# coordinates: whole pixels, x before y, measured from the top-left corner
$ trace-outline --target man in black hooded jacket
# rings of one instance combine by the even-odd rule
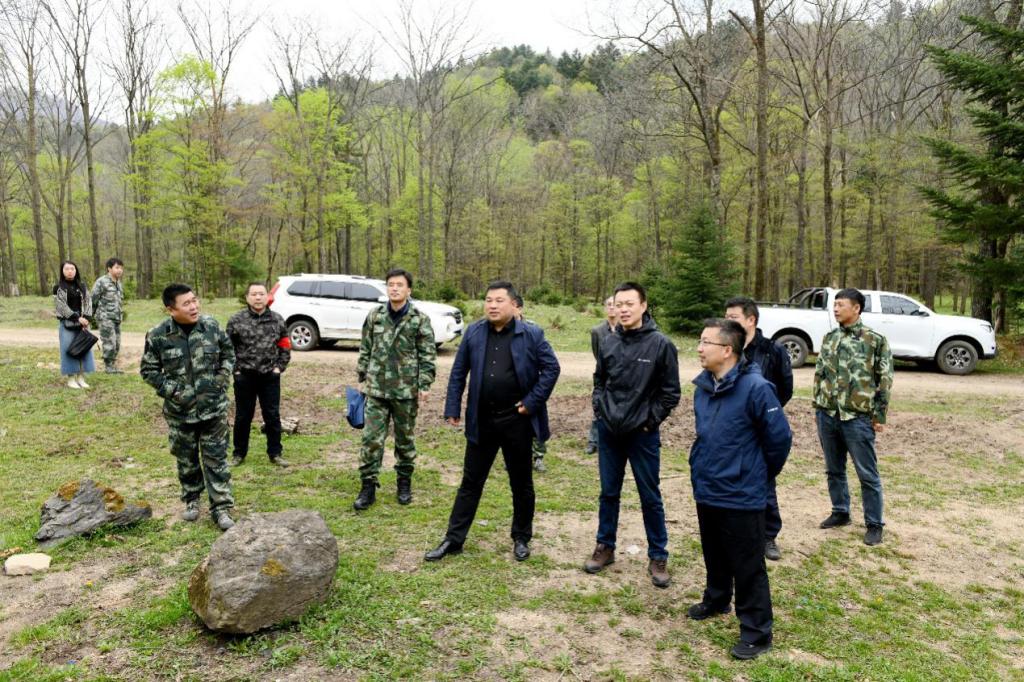
[[[599,517],[596,548],[583,567],[587,573],[596,573],[613,562],[621,491],[627,460],[631,466],[638,488],[648,545],[648,571],[655,587],[665,588],[671,581],[667,569],[667,531],[660,487],[660,425],[681,400],[676,347],[660,332],[647,310],[645,289],[639,284],[627,282],[616,287],[614,298],[619,323],[617,333],[604,338],[600,345],[594,377],[593,403],[595,418],[598,423],[599,467],[601,482]]]

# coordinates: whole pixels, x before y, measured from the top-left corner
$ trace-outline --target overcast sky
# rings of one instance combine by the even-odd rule
[[[588,36],[588,22],[597,25],[607,14],[610,0],[478,0],[471,5],[461,4],[470,7],[467,25],[476,31],[480,48],[528,44],[539,52],[549,48],[557,57],[563,50],[587,52],[600,41]],[[362,39],[373,39],[377,47],[374,60],[378,65],[378,75],[389,75],[400,70],[398,62],[376,32],[387,31],[388,18],[394,23],[398,13],[399,0],[265,0],[259,5],[266,8],[264,18],[275,25],[282,25],[292,17],[306,17],[314,20],[314,24],[324,27],[339,38],[354,35]],[[229,87],[235,94],[248,101],[262,100],[273,95],[277,89],[275,80],[268,68],[268,30],[263,24],[250,36],[238,58],[237,69],[229,78]],[[416,14],[428,13],[439,6],[450,14],[453,3],[434,0],[415,0]],[[172,3],[167,3],[168,21],[175,22]]]

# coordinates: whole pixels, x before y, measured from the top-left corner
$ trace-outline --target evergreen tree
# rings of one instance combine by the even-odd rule
[[[715,219],[710,206],[703,204],[693,211],[682,228],[680,236],[664,270],[648,270],[644,278],[644,284],[648,288],[651,304],[655,307],[659,323],[670,329],[698,333],[703,327],[703,321],[708,318],[721,316],[724,302],[736,292],[736,275],[732,250],[728,243],[721,239],[721,230]]]
[[[972,247],[964,267],[972,279],[972,315],[992,322],[998,332],[1006,332],[1006,313],[1011,302],[1006,299],[1017,289],[1013,285],[1024,277],[1021,259],[1009,257],[1013,243],[1024,234],[1024,51],[1024,31],[1019,29],[1020,15],[1019,10],[1002,24],[968,16],[961,17],[961,21],[979,34],[982,49],[975,52],[945,49],[932,46],[926,48],[937,68],[955,88],[966,93],[970,102],[966,112],[984,144],[982,148],[972,148],[939,138],[925,138],[933,154],[959,186],[951,189],[926,187],[921,190],[933,207],[932,213],[943,225],[946,239]]]

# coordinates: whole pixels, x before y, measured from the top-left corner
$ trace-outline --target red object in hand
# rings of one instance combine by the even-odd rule
[[[280,338],[276,345],[281,349],[290,350],[292,346],[289,336],[285,336]]]

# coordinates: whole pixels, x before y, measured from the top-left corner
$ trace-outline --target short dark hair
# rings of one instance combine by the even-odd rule
[[[502,289],[506,290],[509,297],[510,297],[514,302],[519,295],[513,284],[509,281],[505,280],[496,280],[489,283],[485,291],[485,294],[493,290]]]
[[[636,282],[627,281],[618,285],[613,292],[613,299],[615,294],[622,292],[634,290],[639,294],[640,302],[646,302],[647,298],[646,295],[646,291],[644,287]]]
[[[854,288],[844,288],[837,292],[835,299],[847,299],[859,305],[859,311],[863,311],[865,306],[866,300],[863,294],[858,290]]]
[[[711,318],[704,321],[704,328],[718,328],[719,340],[732,348],[734,356],[742,360],[746,334],[742,326],[737,321],[721,318]]]
[[[521,309],[524,307],[524,301],[522,295],[517,294],[513,297],[513,301],[516,306]]]
[[[105,268],[106,267],[107,271],[116,265],[124,266],[124,262],[119,258],[115,257],[110,257],[106,262]]]
[[[728,299],[725,304],[725,310],[734,307],[740,307],[744,317],[753,317],[756,323],[759,319],[759,310],[755,301],[748,297],[739,296]]]
[[[162,301],[165,307],[173,307],[176,301],[179,296],[193,291],[193,289],[188,285],[181,283],[172,283],[164,288],[162,294]]]
[[[253,280],[248,283],[245,292],[246,296],[250,291],[252,286],[260,286],[264,288],[264,289],[268,289],[266,282]]]
[[[394,277],[404,277],[410,290],[413,286],[413,276],[407,270],[400,268],[392,268],[385,274],[385,282]]]

